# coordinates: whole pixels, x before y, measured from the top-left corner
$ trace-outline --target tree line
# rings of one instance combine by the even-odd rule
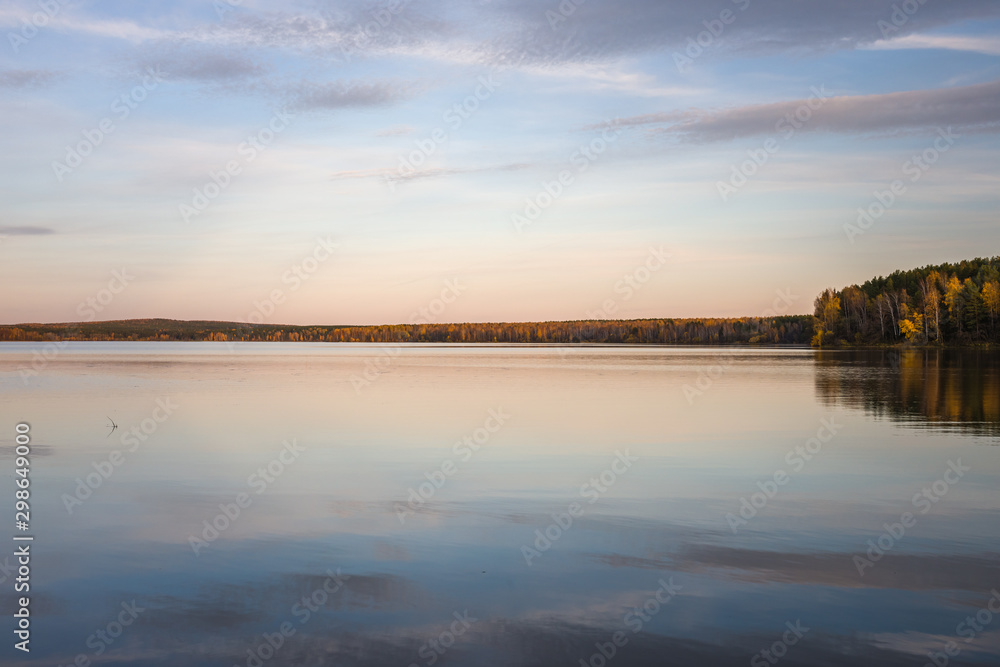
[[[858,346],[910,344],[947,346],[996,345],[1000,340],[1000,256],[929,266],[895,273],[839,289],[828,288],[814,300],[814,314],[766,317],[556,321],[521,323],[427,323],[419,324],[306,326],[150,319],[102,322],[0,326],[0,341],[116,340],[129,341],[187,341],[425,343],[642,344],[687,345],[769,345]]]
[[[812,334],[812,317],[800,315],[769,317],[560,321],[523,323],[446,323],[351,326],[301,326],[215,322],[192,322],[168,320],[129,320],[80,324],[24,324],[0,327],[0,341],[110,340],[133,341],[190,341],[423,343],[650,344],[710,345],[767,344],[807,344]]]

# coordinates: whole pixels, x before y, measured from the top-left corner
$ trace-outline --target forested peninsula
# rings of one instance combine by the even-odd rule
[[[851,344],[856,346],[901,343],[928,345],[970,346],[1000,343],[997,326],[1000,315],[1000,256],[987,259],[980,258],[897,272],[838,290],[828,288],[815,300],[812,344],[818,346]]]

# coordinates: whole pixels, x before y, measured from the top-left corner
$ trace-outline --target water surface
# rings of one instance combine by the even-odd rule
[[[3,646],[4,665],[67,665],[82,654],[99,665],[581,665],[769,665],[768,656],[784,665],[923,665],[954,641],[951,666],[1000,663],[1000,614],[983,613],[1000,584],[1000,440],[1000,367],[996,353],[860,352],[783,349],[415,346],[187,343],[74,343],[38,358],[39,343],[0,346],[2,497],[12,498],[14,425],[27,421],[33,438],[33,649],[29,657]],[[136,620],[108,643],[94,632],[108,628],[134,600]],[[11,607],[10,580],[3,584],[5,606]],[[980,626],[961,625],[979,612]],[[121,426],[109,437],[108,418]]]

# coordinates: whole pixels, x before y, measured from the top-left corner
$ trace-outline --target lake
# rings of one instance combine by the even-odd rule
[[[13,513],[17,423],[31,426],[31,653],[14,650],[8,614],[3,665],[400,665],[622,665],[1000,665],[1000,356],[990,352],[679,348],[80,342],[62,346],[7,342],[0,347],[2,493]],[[5,614],[14,612],[13,546],[1,557]]]

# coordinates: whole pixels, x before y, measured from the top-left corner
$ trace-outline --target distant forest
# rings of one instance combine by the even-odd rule
[[[483,323],[303,326],[153,319],[101,322],[0,326],[0,341],[114,340],[119,341],[192,341],[426,343],[645,344],[705,345],[794,345],[833,346],[912,345],[970,346],[1000,344],[1000,256],[897,272],[838,290],[826,289],[815,301],[814,314],[765,317],[563,321],[528,323]]]
[[[280,341],[303,342],[434,343],[671,344],[709,345],[726,344],[808,344],[812,334],[812,316],[779,316],[758,318],[603,320],[527,323],[419,324],[367,326],[301,326],[160,320],[132,320],[78,324],[24,324],[0,328],[0,341],[112,340],[133,341]]]
[[[813,345],[861,345],[903,343],[926,345],[971,345],[1000,342],[998,323],[1000,316],[1000,256],[989,259],[978,258],[953,264],[943,264],[906,271],[900,271],[840,290],[828,289],[815,300]]]

